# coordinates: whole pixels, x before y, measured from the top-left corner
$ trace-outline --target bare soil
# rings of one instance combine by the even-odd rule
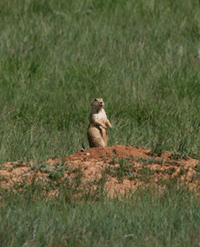
[[[73,179],[74,175],[74,171],[77,167],[82,173],[82,182],[87,183],[93,181],[97,181],[102,178],[103,170],[110,168],[109,172],[105,174],[107,179],[104,190],[110,195],[113,196],[115,192],[123,194],[128,192],[130,190],[135,191],[139,185],[143,184],[146,186],[152,185],[159,186],[161,181],[169,179],[177,178],[178,181],[186,182],[191,189],[200,190],[200,173],[198,164],[199,160],[188,157],[185,159],[174,159],[167,151],[160,157],[152,157],[149,150],[128,145],[115,145],[104,148],[100,147],[90,148],[92,149],[79,150],[73,155],[64,158],[56,159],[51,159],[44,161],[49,164],[50,171],[56,170],[55,165],[59,162],[69,167],[60,179]],[[8,162],[4,164],[0,164],[0,186],[4,188],[9,188],[14,183],[20,183],[25,179],[29,181],[34,177],[37,181],[41,182],[50,181],[49,173],[41,169],[34,169],[34,162],[24,163],[26,162]],[[120,166],[123,169],[123,161],[121,164],[120,161],[123,157],[124,158],[125,166],[128,162],[129,176],[122,172],[123,178],[119,179]]]

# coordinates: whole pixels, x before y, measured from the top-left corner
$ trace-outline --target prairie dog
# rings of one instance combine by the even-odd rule
[[[92,101],[91,106],[91,108],[90,123],[88,128],[87,135],[90,147],[99,147],[97,146],[106,147],[107,145],[108,139],[107,130],[107,126],[110,128],[112,128],[112,126],[110,122],[107,118],[107,116],[105,110],[103,109],[104,105],[104,102],[102,98],[96,98]]]

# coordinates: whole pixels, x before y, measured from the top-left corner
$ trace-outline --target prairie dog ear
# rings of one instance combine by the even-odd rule
[[[91,105],[92,107],[94,103],[94,102],[98,100],[96,98],[92,100]]]
[[[92,100],[92,103],[96,101],[98,101],[96,97],[95,99]]]

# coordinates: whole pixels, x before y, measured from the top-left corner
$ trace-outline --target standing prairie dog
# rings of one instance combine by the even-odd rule
[[[104,102],[102,98],[96,98],[92,101],[91,105],[91,109],[90,122],[87,133],[90,148],[95,147],[101,146],[102,147],[106,147],[107,145],[108,139],[107,130],[107,126],[111,128],[112,128],[112,126],[110,122],[107,118],[107,116],[105,110],[103,109],[104,105]]]

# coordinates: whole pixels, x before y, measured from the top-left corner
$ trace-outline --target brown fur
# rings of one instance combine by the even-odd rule
[[[107,146],[108,138],[107,130],[107,126],[110,128],[112,128],[112,126],[110,122],[107,118],[105,111],[103,108],[104,106],[104,102],[102,98],[96,98],[92,101],[91,106],[91,108],[90,123],[88,128],[87,135],[90,147],[99,147],[97,146],[105,147]]]

